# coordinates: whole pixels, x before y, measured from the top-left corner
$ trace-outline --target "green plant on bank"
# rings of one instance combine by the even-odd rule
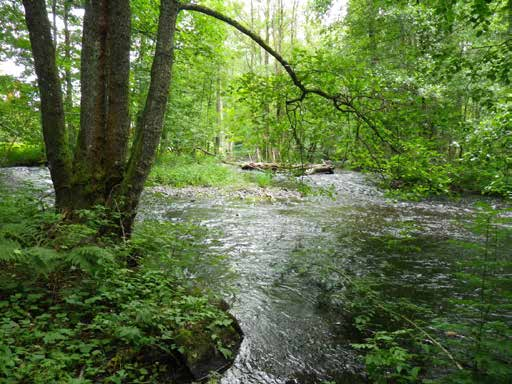
[[[7,384],[28,382],[33,383],[157,383],[188,375],[182,361],[192,364],[206,354],[220,354],[229,360],[240,337],[232,320],[221,307],[216,298],[198,289],[186,271],[187,261],[197,261],[199,251],[203,251],[201,230],[178,224],[145,222],[137,228],[132,239],[121,244],[105,239],[92,238],[103,221],[101,212],[83,211],[84,221],[67,225],[52,209],[41,209],[41,203],[19,192],[17,197],[3,197],[0,206],[0,381]],[[128,268],[136,259],[138,268]]]
[[[296,189],[304,196],[324,196],[332,199],[336,199],[336,190],[334,184],[327,187],[315,186],[309,184],[305,182],[298,178],[294,183]]]
[[[35,144],[11,143],[4,142],[0,144],[0,166],[31,166],[44,164],[46,160],[44,150],[42,145]]]
[[[161,156],[156,163],[152,170],[148,180],[148,184],[153,185],[168,185],[176,187],[195,186],[204,186],[208,187],[225,186],[236,183],[239,177],[234,170],[220,163],[217,159],[200,155],[194,157],[190,156],[180,156],[168,153]]]
[[[512,263],[509,245],[512,241],[512,223],[511,210],[495,208],[481,204],[469,228],[472,233],[466,240],[450,241],[425,250],[433,242],[422,239],[422,228],[409,221],[399,224],[396,231],[369,239],[365,236],[365,243],[371,242],[356,259],[368,253],[375,259],[375,272],[362,276],[358,270],[351,272],[351,267],[331,249],[301,247],[296,250],[291,268],[320,289],[319,303],[325,308],[344,318],[348,328],[342,332],[351,336],[353,345],[361,354],[370,381],[376,383],[447,383],[502,384],[509,383],[512,376],[512,333],[509,320],[512,307]],[[428,258],[424,262],[446,264],[441,268],[444,278],[449,280],[449,292],[432,302],[429,297],[431,293],[427,287],[426,298],[420,296],[407,277],[405,282],[395,272],[410,274],[408,267],[416,265],[403,260],[412,260],[423,255]],[[447,259],[454,264],[449,267],[453,272],[449,277],[445,271]],[[449,255],[435,255],[441,250],[454,253]],[[379,251],[387,255],[383,264]],[[313,253],[316,260],[310,260]]]
[[[350,304],[346,310],[355,327],[364,338],[364,342],[354,343],[354,347],[362,351],[369,376],[373,382],[380,383],[508,383],[512,375],[512,333],[507,318],[512,307],[511,282],[507,277],[512,269],[510,254],[503,246],[504,241],[510,242],[512,218],[503,215],[507,212],[482,204],[472,227],[474,233],[481,236],[483,241],[458,242],[466,251],[458,263],[461,271],[456,276],[460,284],[464,286],[465,293],[456,295],[448,301],[454,312],[448,317],[433,312],[423,305],[414,304],[407,299],[388,300],[380,291],[381,282],[365,278],[349,278],[349,288],[342,295]]]
[[[256,184],[258,186],[262,188],[266,188],[273,185],[273,173],[270,171],[261,172],[257,171],[250,171],[252,172],[248,172],[244,173],[243,177],[245,181],[252,184]]]
[[[153,185],[169,185],[175,187],[197,186],[208,187],[244,188],[248,186],[256,186],[261,188],[278,187],[299,191],[303,196],[326,196],[332,198],[336,195],[334,187],[319,187],[304,182],[301,177],[286,176],[278,180],[273,172],[269,171],[262,172],[258,171],[251,171],[241,172],[230,166],[223,164],[216,158],[197,155],[196,157],[166,153],[158,159],[149,177],[148,184]]]

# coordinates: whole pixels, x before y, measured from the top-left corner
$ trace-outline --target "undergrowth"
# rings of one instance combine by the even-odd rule
[[[121,243],[107,238],[89,242],[90,238],[102,223],[101,213],[84,212],[89,219],[82,223],[66,224],[59,215],[25,194],[18,193],[16,197],[3,197],[0,201],[0,383],[150,383],[192,381],[190,367],[199,366],[210,358],[230,360],[241,338],[236,325],[219,300],[199,288],[185,268],[188,261],[196,262],[204,248],[201,229],[169,223],[145,222],[138,226],[131,240]],[[136,258],[138,268],[130,268]]]
[[[199,156],[194,157],[190,156],[178,156],[170,153],[164,155],[159,158],[152,170],[148,180],[148,184],[153,185],[157,184],[177,187],[194,186],[204,186],[208,187],[223,186],[229,185],[237,182],[240,177],[233,169],[222,164],[217,160],[211,157]]]
[[[31,145],[20,143],[10,143],[2,142],[0,145],[0,166],[25,166],[40,165],[46,162],[46,158],[42,145]]]
[[[188,186],[203,187],[220,187],[237,190],[249,187],[270,188],[281,188],[298,191],[303,196],[327,196],[333,198],[335,194],[334,188],[328,188],[311,185],[303,181],[301,177],[296,177],[292,175],[277,177],[273,171],[239,171],[233,166],[222,164],[218,159],[208,156],[201,155],[191,156],[166,153],[158,159],[148,179],[148,185],[167,185],[179,188]]]

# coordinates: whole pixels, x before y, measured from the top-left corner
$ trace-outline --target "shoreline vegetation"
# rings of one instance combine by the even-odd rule
[[[108,236],[98,237],[97,232],[104,219],[101,211],[82,211],[80,222],[66,223],[62,217],[22,188],[14,194],[2,188],[0,203],[0,375],[8,383],[28,382],[35,383],[91,383],[95,382],[118,383],[168,382],[183,383],[204,379],[215,372],[222,372],[232,364],[244,336],[235,318],[227,312],[229,306],[220,298],[206,290],[188,277],[186,271],[197,263],[205,264],[218,262],[203,244],[205,231],[197,226],[149,221],[139,223],[132,237],[121,244]]]

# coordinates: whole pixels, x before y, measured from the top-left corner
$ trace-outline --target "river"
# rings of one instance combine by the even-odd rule
[[[139,219],[147,218],[198,223],[211,229],[217,241],[212,244],[212,251],[226,254],[230,278],[226,280],[229,303],[246,336],[234,365],[223,375],[221,382],[225,384],[321,383],[330,379],[341,384],[363,382],[363,370],[346,334],[343,317],[323,305],[323,294],[338,283],[336,277],[321,268],[326,265],[358,275],[379,276],[392,283],[384,286],[389,296],[406,296],[432,305],[442,312],[449,309],[442,300],[458,289],[453,275],[456,270],[456,261],[464,250],[451,240],[469,239],[475,236],[465,228],[474,213],[474,199],[465,199],[457,202],[439,199],[419,202],[401,202],[388,198],[363,175],[355,172],[342,171],[332,175],[309,176],[304,182],[330,189],[335,197],[319,196],[302,199],[288,199],[269,201],[192,196],[178,199],[148,192],[142,201]],[[16,180],[30,180],[51,193],[51,187],[46,169],[12,168],[7,177]]]

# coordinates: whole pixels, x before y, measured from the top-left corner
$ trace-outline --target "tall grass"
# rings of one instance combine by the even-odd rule
[[[205,186],[210,187],[236,184],[240,178],[239,174],[233,169],[223,164],[219,163],[216,159],[202,156],[195,157],[191,156],[179,156],[172,154],[167,154],[158,159],[149,177],[148,182],[149,185],[159,184],[168,185],[176,187],[195,186]]]
[[[46,160],[43,145],[35,144],[14,143],[0,142],[0,166],[30,166],[43,164]]]

